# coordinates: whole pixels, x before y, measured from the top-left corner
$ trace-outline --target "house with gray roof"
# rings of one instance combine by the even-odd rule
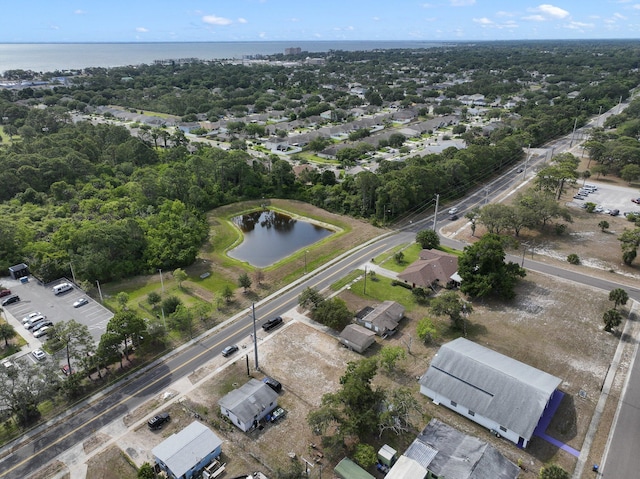
[[[277,407],[278,394],[266,384],[253,378],[248,382],[224,396],[218,401],[222,415],[228,417],[232,423],[244,432],[248,431],[254,427],[267,415]]]
[[[526,447],[537,425],[561,382],[561,379],[473,342],[463,338],[459,338],[442,346],[434,357],[427,371],[419,380],[421,393],[432,399],[435,404],[442,405],[489,429],[522,447]]]
[[[491,445],[477,438],[466,435],[436,419],[432,419],[390,470],[384,479],[416,479],[435,478],[458,479],[516,479],[521,471],[518,466],[507,459]]]
[[[400,321],[404,316],[405,310],[404,306],[394,301],[387,300],[377,306],[365,316],[356,318],[358,323],[368,329],[373,331],[378,335],[384,337],[394,334],[396,331]]]
[[[361,354],[375,342],[376,333],[357,324],[348,324],[339,335],[340,343],[353,350]]]
[[[170,436],[154,448],[152,452],[155,462],[161,470],[165,472],[170,479],[189,479],[195,476],[221,454],[222,440],[210,429],[196,420],[181,431]]]

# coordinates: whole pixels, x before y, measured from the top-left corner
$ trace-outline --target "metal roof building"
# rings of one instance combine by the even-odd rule
[[[195,421],[181,431],[170,436],[151,451],[155,460],[162,470],[166,472],[169,478],[181,478],[188,479],[192,477],[206,466],[221,453],[222,440],[206,426],[197,421]]]
[[[559,378],[463,338],[459,338],[442,346],[434,357],[427,371],[419,380],[421,392],[438,404],[445,406],[505,437],[515,443],[525,447],[532,435],[553,394],[561,382]]]

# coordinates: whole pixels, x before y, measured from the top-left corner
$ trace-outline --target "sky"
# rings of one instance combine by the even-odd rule
[[[5,1],[0,12],[0,43],[97,42],[290,41],[400,40],[421,41],[515,40],[554,39],[635,39],[640,37],[640,0],[553,0],[549,3],[525,0],[243,0],[32,0],[28,2]]]

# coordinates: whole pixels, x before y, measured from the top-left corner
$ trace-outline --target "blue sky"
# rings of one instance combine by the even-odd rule
[[[574,0],[546,2],[523,0],[232,0],[33,0],[29,2],[5,1],[0,12],[0,42],[125,42],[198,41],[377,40],[418,40],[422,41],[473,40],[640,38],[640,0]]]

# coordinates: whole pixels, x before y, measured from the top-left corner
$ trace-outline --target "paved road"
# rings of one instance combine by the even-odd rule
[[[248,310],[235,318],[215,333],[178,352],[151,368],[141,376],[133,378],[128,382],[66,417],[58,418],[52,425],[30,439],[4,448],[0,466],[0,477],[27,477],[68,449],[86,439],[102,427],[130,412],[146,401],[166,390],[172,382],[189,374],[219,354],[225,345],[238,342],[246,338],[252,331],[252,321]],[[431,226],[431,217],[420,221],[406,224],[402,230],[360,247],[338,258],[326,268],[312,273],[276,297],[257,306],[256,315],[261,323],[272,316],[283,314],[297,305],[297,299],[301,291],[308,286],[323,289],[352,270],[358,269],[373,257],[398,245],[414,241],[416,231]],[[603,280],[525,259],[525,267],[607,290],[617,286],[615,282]],[[492,197],[509,188],[520,174],[514,169],[489,184]],[[487,200],[488,193],[483,189],[458,204],[462,208],[470,208]],[[570,140],[566,138],[555,141],[553,147],[558,151],[569,146]],[[628,292],[632,298],[640,300],[640,291],[634,287]],[[627,475],[616,475],[610,477],[635,477]],[[640,374],[635,367],[632,374]],[[531,159],[530,168],[537,160]],[[8,447],[12,449],[11,454],[7,454]],[[633,451],[640,449],[635,445]],[[520,261],[514,257],[511,261]],[[635,382],[640,388],[640,381]]]

